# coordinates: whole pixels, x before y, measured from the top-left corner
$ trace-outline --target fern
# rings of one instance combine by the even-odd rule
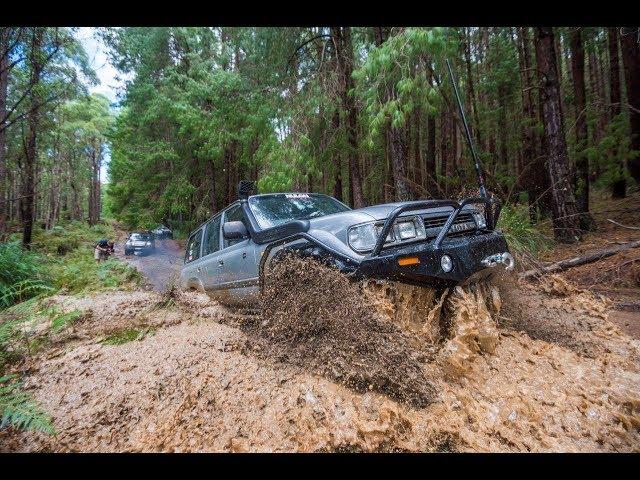
[[[58,315],[52,320],[51,330],[54,332],[57,332],[61,330],[66,326],[74,322],[82,316],[82,312],[78,310],[74,310],[69,312]]]
[[[38,295],[53,292],[43,272],[42,259],[39,255],[23,250],[19,244],[15,243],[0,243],[0,309],[6,308],[14,304]]]
[[[36,404],[28,393],[21,390],[22,383],[15,380],[15,375],[8,375],[0,378],[0,428],[4,428],[8,426],[23,430],[29,430],[41,432],[49,434],[55,434],[55,430],[52,423],[51,417]]]

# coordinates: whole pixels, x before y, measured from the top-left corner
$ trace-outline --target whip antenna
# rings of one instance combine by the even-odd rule
[[[480,193],[484,198],[488,198],[485,186],[485,181],[473,141],[460,98],[457,85],[449,60],[446,58],[446,62],[453,87],[460,114],[465,131],[468,144],[475,164],[475,168],[478,178]]]

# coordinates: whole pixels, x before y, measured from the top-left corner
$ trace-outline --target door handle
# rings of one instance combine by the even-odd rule
[[[219,260],[218,263],[219,266],[223,266],[224,265],[224,261],[223,260]]]
[[[245,259],[246,259],[247,253],[245,252],[242,253],[242,258]]]
[[[197,272],[201,273],[199,272],[201,272],[201,267],[197,267]]]

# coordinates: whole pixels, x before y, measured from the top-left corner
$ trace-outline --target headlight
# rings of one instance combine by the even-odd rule
[[[352,227],[348,230],[348,240],[351,247],[355,250],[360,252],[373,249],[375,245],[377,237],[377,230],[374,223],[370,223]]]
[[[420,217],[406,217],[395,223],[385,239],[385,244],[391,244],[413,239],[422,239],[426,238],[426,234],[424,225]],[[362,225],[351,227],[348,232],[348,240],[350,247],[359,252],[364,252],[374,249],[378,236],[382,233],[383,224],[368,223]]]
[[[417,236],[416,228],[413,221],[404,221],[398,223],[398,230],[400,239],[402,240],[414,238]]]
[[[486,219],[484,213],[479,211],[474,211],[473,214],[474,219],[478,228],[482,229],[486,228]]]

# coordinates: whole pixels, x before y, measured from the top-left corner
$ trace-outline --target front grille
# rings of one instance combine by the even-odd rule
[[[449,215],[442,215],[444,216],[430,217],[424,217],[424,221],[427,238],[433,238],[437,236],[449,217]],[[470,222],[476,225],[473,216],[469,213],[460,213],[452,224],[457,225]],[[464,231],[454,232],[450,230],[446,236],[459,236],[468,235],[471,231],[475,230],[475,225],[473,229],[468,229]]]

